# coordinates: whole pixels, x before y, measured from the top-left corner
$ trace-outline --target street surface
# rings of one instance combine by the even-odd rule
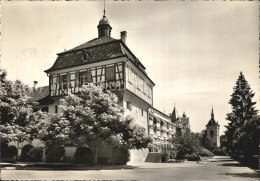
[[[228,157],[215,157],[205,161],[203,161],[198,164],[196,162],[174,163],[141,163],[125,167],[115,166],[105,167],[102,169],[90,170],[86,168],[81,168],[77,170],[67,169],[69,170],[55,170],[47,169],[43,170],[32,168],[32,170],[17,170],[13,167],[2,168],[1,173],[1,179],[4,180],[71,180],[75,179],[80,180],[161,180],[230,180],[259,180],[259,175],[253,170],[246,167],[242,166],[237,162],[232,160]]]

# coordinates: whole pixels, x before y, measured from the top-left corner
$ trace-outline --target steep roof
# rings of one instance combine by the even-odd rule
[[[207,125],[205,126],[219,126],[219,125],[214,119],[210,119]]]
[[[170,117],[173,122],[176,122],[177,120],[176,112],[176,108],[174,107],[173,111]]]
[[[124,54],[120,44],[120,40],[117,40],[110,37],[103,37],[99,38],[96,38],[78,46],[67,51],[58,54],[58,56],[55,62],[51,68],[47,70],[44,71],[47,72],[62,69],[86,64],[91,63],[93,63],[93,61],[99,61],[117,57],[125,55]],[[83,61],[82,58],[83,51],[87,53],[89,57],[87,61]]]
[[[33,92],[31,96],[32,96],[32,102],[37,102],[41,105],[44,105],[53,103],[54,100],[51,99],[49,95],[49,86],[45,86],[43,87],[39,87]]]
[[[144,73],[147,78],[155,85],[153,81],[148,77],[145,71],[145,67],[143,65],[136,57],[126,45],[120,39],[116,39],[109,37],[103,37],[99,38],[96,38],[80,45],[67,51],[57,54],[58,56],[55,62],[52,67],[44,71],[47,73],[51,71],[67,68],[83,65],[88,64],[95,62],[107,60],[114,58],[125,57],[129,58],[136,66],[140,71]],[[88,59],[87,61],[83,61],[82,56],[83,52],[88,54]]]
[[[105,43],[114,42],[112,41],[116,41],[118,40],[110,37],[102,37],[100,38],[96,38],[86,42],[78,46],[67,51],[62,53],[62,54],[65,53],[72,51],[79,50],[86,48],[92,47],[93,46],[100,45]]]
[[[213,107],[211,113],[211,118],[206,126],[219,126],[219,124],[215,121],[214,116],[214,114]]]
[[[49,94],[49,86],[45,86],[43,87],[39,87],[33,92],[31,96],[32,96],[32,101],[35,102],[36,102],[48,96]]]

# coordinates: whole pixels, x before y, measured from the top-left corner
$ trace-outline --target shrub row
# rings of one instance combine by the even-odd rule
[[[18,152],[16,147],[14,146],[8,146],[8,145],[4,143],[2,144],[1,142],[1,162],[8,162],[15,163],[17,160],[17,156]]]
[[[20,160],[20,161],[27,162],[41,162],[42,160],[43,152],[43,148],[37,147],[34,148],[31,144],[26,144],[22,149]],[[112,154],[110,160],[109,159],[109,164],[119,165],[123,165],[127,163],[129,161],[130,155],[129,150],[121,148],[112,148]],[[82,148],[77,148],[77,149],[74,155],[73,162],[76,163],[82,164],[93,163],[94,151],[89,148],[81,147]],[[65,148],[58,146],[50,146],[52,147],[47,147],[45,155],[46,155],[46,162],[51,163],[58,163],[63,161],[63,157],[65,152]],[[17,148],[14,146],[9,146],[6,144],[1,143],[1,161],[10,162],[16,162],[17,160]]]
[[[130,155],[129,150],[121,148],[112,148],[112,154],[110,159],[108,161],[107,158],[99,158],[99,163],[107,164],[120,165],[124,165],[129,161]],[[93,163],[94,153],[96,151],[89,148],[83,147],[79,148],[78,147],[74,155],[73,161],[74,163],[83,164],[89,164]]]
[[[20,161],[25,162],[41,162],[42,160],[43,152],[43,148],[39,147],[35,147],[35,149],[32,145],[29,144],[25,145],[22,149],[21,155],[20,157]]]

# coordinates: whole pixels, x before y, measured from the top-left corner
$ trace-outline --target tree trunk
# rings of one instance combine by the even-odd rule
[[[93,163],[96,164],[98,163],[98,153],[96,145],[94,148],[95,153],[94,154],[94,159]]]

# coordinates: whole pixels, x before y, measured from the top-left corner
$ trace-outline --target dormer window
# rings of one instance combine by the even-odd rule
[[[82,54],[82,60],[83,62],[88,61],[89,61],[90,54],[89,56],[89,54],[85,49]]]

